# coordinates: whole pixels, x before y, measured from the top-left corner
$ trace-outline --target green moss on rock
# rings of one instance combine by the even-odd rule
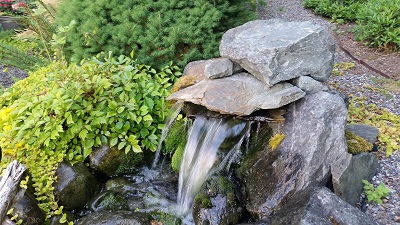
[[[174,172],[179,172],[182,161],[183,156],[184,152],[184,146],[183,148],[180,144],[176,150],[172,157],[171,162],[171,166]]]
[[[197,195],[194,200],[194,205],[200,208],[207,208],[212,206],[211,201],[208,195],[206,194],[201,193]]]
[[[345,131],[345,135],[347,142],[348,152],[352,154],[358,154],[364,152],[368,152],[372,150],[373,146],[373,145],[361,137],[353,133],[346,129]]]

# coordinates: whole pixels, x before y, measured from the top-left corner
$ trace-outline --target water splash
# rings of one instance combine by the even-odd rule
[[[183,101],[179,101],[174,104],[174,105],[168,112],[165,121],[164,126],[162,130],[162,133],[160,138],[158,147],[156,151],[154,160],[153,161],[152,166],[153,170],[157,165],[160,157],[161,152],[162,144],[166,137],[173,123],[174,122],[181,111],[182,107],[183,107],[184,103]]]
[[[202,185],[211,173],[214,164],[217,160],[218,156],[218,150],[226,138],[235,137],[241,134],[240,141],[233,149],[238,150],[245,136],[243,131],[247,124],[244,122],[235,123],[221,118],[211,118],[197,117],[194,122],[192,127],[189,132],[188,140],[185,149],[179,174],[178,195],[178,213],[182,216],[188,214],[193,202],[195,196],[199,191]],[[222,161],[228,162],[228,158]]]

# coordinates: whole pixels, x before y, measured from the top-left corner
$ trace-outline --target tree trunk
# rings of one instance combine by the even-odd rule
[[[26,169],[26,168],[15,160],[9,164],[0,182],[0,223],[1,225],[5,217],[9,206],[16,194],[19,189],[19,183],[22,176],[22,175]]]

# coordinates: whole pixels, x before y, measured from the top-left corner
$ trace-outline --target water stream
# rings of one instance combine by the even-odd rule
[[[179,101],[175,103],[173,107],[169,110],[165,119],[164,127],[163,127],[161,136],[160,138],[158,147],[155,154],[155,157],[152,164],[152,169],[153,169],[157,166],[160,156],[161,152],[162,144],[168,133],[172,125],[181,111],[182,108],[185,102]]]
[[[199,116],[195,120],[189,132],[187,143],[185,149],[179,174],[178,195],[177,199],[178,203],[178,215],[183,216],[189,213],[192,206],[195,195],[199,192],[200,188],[209,176],[219,169],[213,169],[217,160],[221,162],[216,168],[221,168],[228,164],[236,153],[240,151],[240,146],[248,132],[245,132],[248,123],[222,119],[224,118],[207,118]],[[222,143],[229,137],[236,137],[240,135],[239,140],[226,155],[224,158],[219,159],[218,152]]]
[[[250,130],[250,122],[245,122],[238,120],[223,118],[208,118],[201,116],[197,116],[188,132],[187,142],[185,148],[179,173],[177,204],[172,211],[173,213],[182,218],[186,218],[191,217],[190,213],[192,208],[193,202],[195,197],[200,190],[203,184],[211,175],[224,169],[228,169],[232,163],[241,153],[240,148],[244,140],[249,138]],[[152,166],[154,172],[159,163],[163,140],[166,138],[169,130],[176,119],[182,108],[184,102],[177,102],[168,113],[159,144]],[[228,138],[235,142],[226,144],[224,148],[228,147],[223,154],[219,152],[221,146]]]

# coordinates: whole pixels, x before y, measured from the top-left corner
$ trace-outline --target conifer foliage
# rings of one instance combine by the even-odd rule
[[[59,5],[57,24],[64,27],[69,24],[71,20],[75,20],[77,24],[67,37],[66,57],[74,61],[78,61],[84,58],[90,57],[98,53],[112,51],[116,55],[123,54],[128,55],[133,49],[138,62],[160,67],[171,61],[181,66],[185,65],[189,61],[218,56],[218,49],[222,34],[229,29],[256,18],[256,14],[248,9],[245,4],[248,0],[194,0],[190,1],[178,0],[160,1],[148,0],[98,0],[94,1],[84,0],[65,0]]]

